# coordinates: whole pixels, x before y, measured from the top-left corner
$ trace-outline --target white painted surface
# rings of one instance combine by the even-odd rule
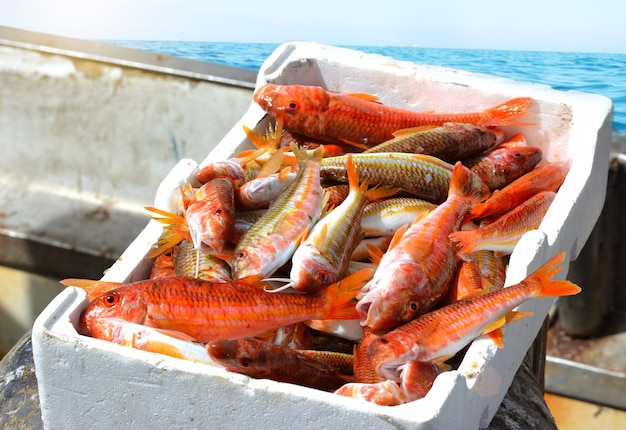
[[[441,374],[426,398],[393,408],[371,405],[311,389],[265,380],[255,380],[209,367],[118,346],[76,334],[75,326],[79,315],[87,303],[83,291],[67,287],[38,318],[33,329],[33,348],[39,383],[43,418],[48,428],[106,428],[136,426],[146,428],[365,428],[479,428],[487,426],[498,408],[519,365],[542,324],[552,301],[548,299],[532,300],[521,307],[536,314],[505,328],[504,348],[498,351],[487,339],[474,341],[458,370]],[[515,249],[507,275],[507,285],[518,282],[558,252],[566,251],[570,260],[575,258],[589,235],[603,205],[608,167],[612,106],[608,98],[588,94],[557,91],[541,86],[432,66],[413,64],[348,50],[307,43],[291,43],[280,46],[264,64],[257,85],[266,82],[316,84],[340,92],[369,92],[378,95],[383,103],[420,110],[457,111],[484,109],[513,97],[530,96],[536,100],[529,114],[519,119],[535,123],[531,126],[507,128],[510,134],[523,131],[529,143],[543,148],[545,160],[572,160],[570,172],[538,231],[527,232]],[[106,280],[134,280],[145,276],[149,263],[143,257],[159,233],[159,226],[151,222],[106,275]],[[262,110],[254,104],[203,162],[224,158],[249,146],[240,125],[253,126],[263,118]],[[158,191],[157,204],[166,205],[168,193],[192,173],[195,163],[187,159],[172,170]],[[565,278],[567,267],[558,275]]]

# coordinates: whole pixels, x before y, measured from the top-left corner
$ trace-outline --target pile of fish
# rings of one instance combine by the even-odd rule
[[[422,113],[386,106],[370,95],[333,93],[314,86],[265,84],[256,91],[253,99],[268,113],[268,131],[244,128],[255,149],[204,165],[180,190],[180,208],[174,213],[157,208],[148,208],[165,228],[149,257],[155,259],[149,279],[122,285],[110,282],[70,279],[63,283],[84,288],[91,301],[80,317],[79,333],[136,348],[214,365],[253,377],[299,384],[384,405],[398,405],[426,396],[437,375],[453,367],[467,346],[479,336],[486,335],[503,348],[502,326],[529,315],[512,309],[534,297],[571,295],[581,291],[574,283],[552,279],[560,270],[565,254],[558,254],[520,283],[504,288],[507,259],[522,234],[538,227],[569,170],[564,163],[541,163],[541,149],[528,144],[522,133],[507,137],[506,126],[527,124],[518,121],[534,100],[519,97],[484,111],[460,113]]]

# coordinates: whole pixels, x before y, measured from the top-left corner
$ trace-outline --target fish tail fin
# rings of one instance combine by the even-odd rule
[[[356,309],[356,303],[355,298],[362,288],[372,277],[373,273],[373,269],[363,269],[327,287],[318,294],[323,297],[328,307],[328,311],[323,319],[358,319],[359,315]]]
[[[474,251],[478,245],[478,240],[479,236],[477,232],[479,230],[463,230],[459,231],[455,231],[449,235],[449,239],[457,245],[457,253],[460,258],[461,256],[463,260],[467,260],[467,256],[474,252]]]
[[[461,195],[469,198],[474,203],[478,203],[483,201],[489,197],[490,191],[481,179],[469,169],[459,162],[457,162],[454,166],[450,180],[449,195]]]
[[[183,216],[150,206],[146,206],[145,209],[155,214],[151,217],[156,221],[165,225],[162,233],[156,244],[157,247],[151,251],[146,257],[153,258],[161,254],[184,240],[193,241],[186,220]],[[189,204],[190,197],[185,193],[185,189],[181,189],[185,205]]]
[[[551,279],[561,271],[566,252],[561,252],[552,257],[542,266],[534,272],[527,276],[523,282],[531,282],[536,286],[537,292],[537,297],[551,297],[573,295],[580,292],[581,288],[572,282],[565,280],[553,280]]]
[[[503,125],[532,125],[532,123],[528,123],[512,121],[510,119],[524,115],[527,111],[533,99],[529,97],[519,97],[507,101],[487,110],[486,113],[493,118],[486,125],[490,126]]]
[[[298,146],[295,142],[290,142],[290,148],[299,163],[307,162],[307,158],[320,163],[324,154],[324,150],[323,145],[318,146],[318,147],[311,151],[307,151],[307,149],[303,147]]]

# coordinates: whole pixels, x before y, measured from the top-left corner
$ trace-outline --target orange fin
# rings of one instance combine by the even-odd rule
[[[388,251],[394,248],[402,239],[409,226],[410,225],[406,224],[396,230],[388,247]]]
[[[313,246],[318,250],[322,249],[327,237],[328,233],[328,224],[324,222],[321,226],[321,228],[320,232],[316,236],[312,238],[313,242]]]
[[[318,293],[319,296],[324,298],[324,301],[330,305],[327,314],[323,319],[359,319],[359,314],[356,309],[355,303],[355,298],[362,288],[372,277],[373,273],[373,269],[363,269],[329,286]]]
[[[279,180],[284,181],[287,179],[292,170],[292,168],[291,166],[287,166],[280,170],[278,173]]]
[[[341,138],[339,140],[346,145],[348,145],[356,148],[361,150],[365,150],[370,148],[370,146],[360,143]]]
[[[379,265],[384,253],[381,249],[369,243],[365,243],[368,250],[370,257],[371,261],[377,266]]]
[[[581,288],[569,281],[563,280],[552,280],[552,278],[560,272],[562,268],[561,264],[564,260],[566,254],[565,252],[561,252],[550,259],[541,267],[527,277],[523,282],[532,282],[537,284],[540,289],[538,297],[553,296],[560,296],[573,295],[580,292]]]
[[[458,231],[454,232],[449,235],[449,239],[457,244],[458,248],[458,256],[467,261],[467,256],[473,253],[478,243],[479,233],[476,232],[479,230],[466,230],[464,231]]]
[[[257,178],[262,178],[270,175],[279,171],[285,154],[281,151],[275,151],[263,165],[257,175]]]
[[[398,193],[402,189],[398,187],[382,186],[377,186],[368,190],[366,194],[368,201],[371,202],[378,200],[381,200],[385,198],[390,197]]]
[[[450,355],[446,355],[436,358],[436,359],[432,361],[437,364],[442,370],[443,371],[447,371],[451,369],[451,368],[452,367],[444,362],[448,360],[453,357],[454,357],[454,354]]]
[[[486,124],[490,126],[503,125],[516,125],[520,126],[527,125],[533,125],[533,123],[528,123],[511,121],[512,118],[518,117],[524,115],[527,111],[533,99],[529,97],[522,97],[509,100],[501,104],[487,110],[486,113],[492,116],[493,120]]]
[[[105,281],[84,279],[72,278],[68,278],[60,281],[60,283],[66,286],[71,286],[83,289],[86,293],[90,301],[91,301],[103,294],[118,288],[123,285],[122,283]]]
[[[504,337],[501,328],[497,328],[487,333],[489,337],[494,343],[498,348],[502,349],[504,345],[503,344]]]

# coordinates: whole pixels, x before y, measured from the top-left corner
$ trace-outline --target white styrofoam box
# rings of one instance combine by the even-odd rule
[[[497,349],[489,339],[478,339],[472,344],[458,369],[441,374],[425,398],[397,407],[383,407],[303,387],[227,373],[221,369],[136,350],[76,334],[76,322],[87,301],[83,291],[68,286],[36,320],[33,330],[33,347],[44,424],[50,428],[105,428],[134,426],[150,428],[203,428],[209,427],[268,428],[477,428],[487,426],[498,408],[526,352],[541,327],[553,299],[536,299],[523,304],[520,309],[534,312],[534,316],[505,327],[504,349]],[[332,91],[376,94],[384,104],[426,111],[474,111],[484,109],[514,97],[527,96],[536,99],[528,114],[519,119],[535,125],[506,128],[509,135],[522,131],[530,144],[542,147],[545,161],[571,160],[571,170],[539,229],[525,234],[511,255],[506,284],[515,284],[558,252],[567,251],[569,260],[575,259],[597,220],[604,202],[612,127],[612,103],[605,97],[577,92],[556,91],[548,87],[445,68],[397,61],[386,57],[305,42],[283,44],[266,60],[259,74],[257,87],[265,83],[320,85]],[[151,262],[144,257],[160,233],[160,226],[153,220],[105,275],[108,281],[130,281],[146,277]],[[268,123],[264,112],[252,102],[249,110],[200,165],[226,158],[251,146],[241,127]],[[197,167],[192,160],[184,160],[169,173],[158,190],[156,205],[168,209],[170,197],[179,184],[186,182]],[[568,266],[558,276],[564,279]]]

